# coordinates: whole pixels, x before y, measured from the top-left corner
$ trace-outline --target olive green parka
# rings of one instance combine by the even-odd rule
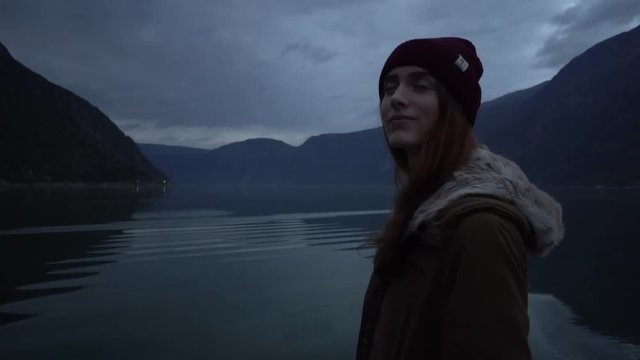
[[[492,152],[483,144],[474,150],[469,163],[456,172],[452,178],[417,209],[406,232],[411,247],[399,268],[389,274],[374,268],[365,297],[357,350],[357,360],[407,359],[442,360],[506,359],[513,360],[532,358],[528,343],[529,322],[527,312],[527,254],[545,255],[560,242],[564,234],[561,207],[555,200],[532,184],[516,164]]]

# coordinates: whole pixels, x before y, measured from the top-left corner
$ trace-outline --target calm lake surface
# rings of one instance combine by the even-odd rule
[[[382,227],[392,203],[394,189],[383,187],[292,188],[288,187],[216,188],[182,188],[178,186],[165,190],[0,190],[0,359],[353,359],[363,297],[371,269],[372,250],[364,245],[366,240]],[[547,258],[530,258],[530,341],[535,359],[640,359],[640,302],[637,225],[640,221],[640,190],[590,189],[549,189],[563,203],[567,233],[566,241]]]

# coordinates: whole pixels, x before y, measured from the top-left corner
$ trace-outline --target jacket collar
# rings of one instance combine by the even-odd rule
[[[562,209],[559,203],[546,193],[532,184],[517,164],[501,156],[490,151],[486,145],[479,145],[473,152],[469,162],[453,174],[452,178],[431,196],[421,204],[414,214],[409,225],[409,232],[415,231],[419,226],[434,219],[438,212],[445,209],[457,200],[470,195],[487,195],[508,201],[516,206],[525,216],[534,229],[536,238],[534,248],[529,251],[536,255],[545,255],[558,245],[564,236],[564,226],[562,220]]]

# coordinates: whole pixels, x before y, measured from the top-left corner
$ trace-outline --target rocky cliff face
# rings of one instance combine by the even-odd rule
[[[117,128],[105,114],[85,100],[69,91],[52,83],[24,66],[13,58],[7,49],[0,43],[0,182],[17,183],[50,182],[159,182],[166,178],[140,151],[135,143]]]

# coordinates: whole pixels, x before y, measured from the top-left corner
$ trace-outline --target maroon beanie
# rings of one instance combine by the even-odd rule
[[[394,49],[386,61],[381,72],[379,80],[379,90],[380,102],[384,96],[383,81],[387,74],[396,67],[405,66],[417,66],[428,70],[432,76],[444,86],[461,105],[467,115],[470,122],[474,125],[476,116],[481,100],[481,90],[479,82],[483,72],[482,64],[476,53],[474,45],[466,39],[453,37],[442,37],[444,38],[415,39],[404,42]]]

